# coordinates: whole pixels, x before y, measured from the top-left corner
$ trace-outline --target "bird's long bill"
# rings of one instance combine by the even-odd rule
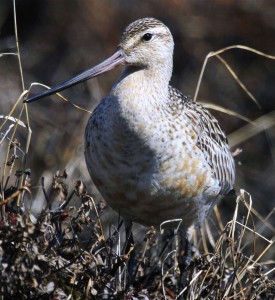
[[[125,63],[125,55],[123,50],[121,48],[117,51],[111,56],[99,64],[83,72],[69,80],[62,83],[42,93],[25,100],[24,99],[24,103],[30,103],[45,97],[56,93],[75,85],[81,82],[85,81],[89,79],[97,76],[116,67],[117,66]]]

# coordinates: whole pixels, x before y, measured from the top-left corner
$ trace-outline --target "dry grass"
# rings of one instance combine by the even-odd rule
[[[10,297],[25,299],[35,298],[46,299],[50,296],[59,299],[81,299],[93,297],[97,299],[178,299],[177,284],[179,278],[179,272],[176,261],[177,245],[176,238],[172,238],[170,245],[162,253],[163,238],[155,229],[150,227],[142,243],[136,245],[137,259],[135,266],[136,272],[132,286],[128,286],[127,255],[121,255],[124,242],[120,241],[121,229],[114,228],[108,238],[104,233],[100,219],[100,215],[104,207],[103,203],[96,205],[92,197],[87,194],[85,186],[81,181],[77,181],[72,192],[72,187],[66,184],[67,173],[54,175],[50,193],[45,193],[48,205],[52,206],[52,201],[58,198],[62,204],[58,211],[50,212],[47,208],[36,218],[28,212],[24,212],[16,204],[16,200],[24,191],[26,199],[29,195],[29,188],[16,189],[0,205],[6,210],[0,223],[1,283],[0,293],[3,299]],[[275,263],[272,257],[274,250],[274,240],[269,240],[260,233],[268,226],[274,237],[275,231],[268,219],[262,219],[261,225],[257,233],[254,223],[260,218],[252,210],[252,198],[246,191],[241,191],[236,201],[236,208],[231,221],[223,225],[218,209],[215,210],[216,220],[206,221],[200,232],[196,232],[193,240],[195,252],[191,264],[186,294],[186,299],[272,299],[275,292],[275,282],[269,278],[274,278]],[[78,198],[79,208],[69,205],[72,198]],[[89,230],[89,238],[83,242],[84,230]],[[272,213],[269,218],[275,217]]]
[[[137,259],[135,266],[136,272],[132,285],[128,285],[127,255],[121,255],[123,247],[123,230],[119,226],[113,227],[107,235],[104,231],[101,220],[105,212],[105,205],[103,201],[96,205],[92,196],[88,194],[83,183],[79,180],[68,179],[66,172],[55,174],[49,191],[45,188],[43,179],[41,183],[44,205],[41,213],[35,214],[33,194],[34,189],[30,183],[31,174],[27,160],[30,145],[36,142],[30,138],[32,134],[27,105],[22,105],[22,99],[30,91],[25,89],[22,69],[20,59],[19,44],[17,38],[17,52],[11,54],[17,57],[22,81],[22,93],[8,114],[0,116],[0,147],[1,159],[4,163],[1,169],[0,202],[1,211],[0,226],[0,256],[1,260],[0,293],[1,299],[29,299],[33,298],[46,299],[50,298],[61,299],[175,299],[183,292],[187,299],[273,299],[275,294],[275,279],[274,243],[275,229],[271,221],[274,216],[274,208],[267,217],[262,216],[253,208],[251,195],[243,190],[239,190],[235,209],[229,222],[224,220],[220,211],[216,208],[212,218],[205,221],[201,229],[196,230],[193,239],[194,249],[186,291],[177,291],[179,273],[176,257],[178,243],[174,236],[169,246],[162,250],[164,237],[153,228],[149,228],[142,241],[136,245]],[[273,126],[275,121],[274,112],[256,120],[232,134],[231,144],[235,146],[246,139]],[[228,64],[221,60],[246,93],[253,96],[238,78]],[[72,201],[78,202],[78,206],[70,206]],[[4,52],[0,57],[4,59]],[[216,55],[222,54],[220,50]],[[236,115],[230,111],[222,110]]]

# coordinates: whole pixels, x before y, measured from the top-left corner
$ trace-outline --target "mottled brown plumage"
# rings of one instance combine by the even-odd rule
[[[168,84],[172,74],[174,41],[169,30],[162,22],[152,18],[145,18],[134,22],[127,27],[123,34],[117,52],[104,62],[68,81],[26,102],[30,102],[47,95],[51,94],[98,75],[124,63],[125,69],[107,97],[102,100],[90,117],[85,132],[85,158],[91,177],[105,200],[127,220],[147,225],[157,225],[166,220],[180,218],[182,229],[186,230],[193,224],[201,223],[211,208],[221,196],[227,194],[233,187],[235,176],[235,166],[226,138],[217,121],[207,110]]]
[[[169,29],[156,19],[146,18],[130,24],[123,33],[120,46],[125,55],[126,68],[108,96],[102,100],[91,116],[86,129],[85,138],[85,154],[87,166],[93,180],[106,201],[126,219],[146,225],[158,225],[165,220],[182,218],[182,227],[186,229],[194,223],[198,224],[204,219],[209,210],[222,195],[226,194],[232,189],[235,175],[234,162],[226,138],[217,121],[207,110],[169,85],[172,69],[173,40]],[[143,37],[149,33],[153,37],[148,41],[144,41]]]

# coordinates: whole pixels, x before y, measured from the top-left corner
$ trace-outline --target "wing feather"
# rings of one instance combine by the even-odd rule
[[[227,138],[224,132],[221,128],[218,122],[207,109],[195,102],[190,98],[185,96],[177,90],[171,87],[170,92],[175,97],[181,98],[182,105],[184,106],[184,111],[185,115],[193,125],[192,127],[197,135],[197,139],[196,141],[198,148],[202,151],[207,162],[212,168],[214,177],[219,180],[221,188],[220,194],[227,194],[232,190],[235,179],[235,165],[233,157],[228,144]]]

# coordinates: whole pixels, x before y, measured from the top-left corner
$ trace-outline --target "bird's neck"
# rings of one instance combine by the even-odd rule
[[[165,105],[168,100],[168,88],[172,70],[166,70],[168,69],[160,70],[162,69],[144,68],[131,67],[127,66],[119,79],[112,89],[112,95],[116,97],[119,101],[124,103],[126,105],[131,105],[147,107],[151,107]]]

